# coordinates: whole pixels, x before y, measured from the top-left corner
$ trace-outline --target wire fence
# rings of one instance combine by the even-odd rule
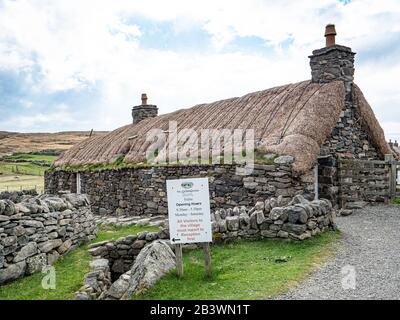
[[[26,190],[35,190],[40,194],[42,194],[44,191],[44,186],[42,185],[25,185],[9,186],[5,185],[7,186],[0,186],[0,192],[12,192]]]

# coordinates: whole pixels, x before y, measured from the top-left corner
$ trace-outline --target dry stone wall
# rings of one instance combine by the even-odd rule
[[[310,198],[314,197],[314,182],[312,174],[296,178],[292,173],[292,157],[278,157],[273,164],[256,165],[252,173],[246,176],[236,174],[237,165],[199,165],[177,166],[137,167],[96,171],[80,171],[82,193],[87,194],[92,205],[92,209],[95,214],[106,215],[128,215],[133,216],[149,214],[154,215],[167,215],[166,179],[172,179],[202,177],[209,177],[211,208],[227,208],[237,206],[253,206],[257,201],[273,197],[281,196],[288,201],[297,194],[308,194]],[[76,172],[59,170],[45,174],[45,188],[47,193],[54,193],[60,190],[76,191]]]
[[[34,197],[29,195],[21,196],[20,202],[15,203],[9,199],[0,201],[0,285],[23,276],[39,272],[47,265],[52,265],[58,258],[85,241],[94,239],[97,231],[96,225],[87,197],[83,195],[63,194],[61,196],[45,195]]]
[[[330,202],[326,199],[309,201],[297,194],[289,203],[285,204],[282,196],[277,199],[273,198],[257,202],[255,206],[248,209],[244,206],[231,209],[219,209],[214,211],[211,216],[214,243],[221,243],[238,239],[256,239],[265,238],[278,239],[305,240],[328,230],[336,230],[335,219],[335,213]],[[95,258],[92,264],[92,271],[85,276],[84,284],[75,297],[83,300],[92,299],[120,299],[128,289],[131,277],[135,277],[132,267],[143,248],[157,240],[166,240],[170,238],[168,229],[162,229],[157,232],[145,232],[111,241],[106,241],[90,245],[89,253]]]

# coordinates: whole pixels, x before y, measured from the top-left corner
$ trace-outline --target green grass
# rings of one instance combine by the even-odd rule
[[[7,161],[45,161],[49,163],[49,165],[53,163],[57,157],[57,156],[37,154],[26,154],[22,153],[20,154],[15,154],[8,156],[4,156],[3,158]]]
[[[87,252],[88,243],[68,253],[54,264],[56,272],[56,290],[46,290],[42,288],[41,283],[45,274],[38,273],[30,276],[19,279],[7,285],[0,286],[0,300],[65,300],[74,299],[74,294],[83,284],[84,275],[89,271],[89,263],[92,259]],[[151,231],[157,231],[158,227],[141,226],[143,227],[133,226],[128,227],[114,228],[106,228],[102,227],[96,239],[92,243],[98,242],[135,234],[144,230]]]
[[[393,199],[392,202],[394,204],[399,204],[400,206],[400,197],[397,197]]]
[[[35,164],[27,162],[16,163],[8,162],[0,162],[0,170],[1,174],[0,176],[13,175],[28,175],[43,176],[45,171],[48,167],[42,166]]]
[[[189,299],[193,300],[212,299],[262,299],[283,293],[311,273],[317,265],[326,260],[334,251],[334,246],[340,238],[340,234],[336,232],[329,232],[315,238],[300,242],[295,242],[264,240],[251,242],[243,241],[221,246],[212,246],[212,267],[213,273],[210,278],[205,277],[202,250],[197,250],[184,253],[184,275],[183,279],[178,279],[175,270],[162,279],[152,288],[143,295],[134,297],[134,299]],[[275,259],[288,258],[288,262],[276,262]]]
[[[15,155],[2,157],[5,161],[0,161],[0,192],[5,191],[17,191],[23,189],[31,189],[36,188],[38,192],[42,192],[44,188],[44,179],[43,177],[46,170],[50,168],[50,166],[56,158],[55,156],[26,154],[13,154]],[[39,165],[29,161],[44,161],[48,163],[48,166]],[[19,161],[27,161],[29,162],[17,162]]]

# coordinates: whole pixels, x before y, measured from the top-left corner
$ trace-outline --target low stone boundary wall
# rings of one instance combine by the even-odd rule
[[[335,230],[335,212],[330,201],[324,199],[320,200],[309,201],[298,194],[287,205],[282,197],[269,199],[258,203],[248,211],[245,206],[238,208],[217,210],[211,214],[214,243],[221,243],[237,239],[278,238],[297,240],[305,240],[328,230]],[[89,253],[94,257],[92,272],[86,275],[83,286],[76,295],[77,299],[101,299],[106,296],[104,293],[110,288],[110,284],[127,275],[139,254],[144,247],[156,240],[163,239],[169,239],[169,229],[163,229],[157,232],[145,232],[111,241],[105,241],[90,245]]]
[[[84,170],[78,171],[57,170],[46,172],[45,177],[45,190],[49,193],[55,193],[62,190],[76,191],[77,175],[79,173],[81,192],[87,194],[92,206],[93,213],[103,215],[128,216],[149,215],[167,215],[167,203],[166,180],[182,178],[209,177],[210,203],[212,209],[223,207],[227,208],[235,206],[253,206],[257,201],[273,197],[282,197],[289,200],[297,194],[308,194],[314,198],[314,178],[312,173],[299,177],[294,176],[292,172],[293,157],[283,156],[275,159],[273,164],[256,164],[251,174],[247,175],[237,175],[237,169],[244,169],[238,165],[229,164],[201,165],[172,165],[149,167],[132,167],[116,169],[105,169],[97,171]]]
[[[0,200],[0,284],[12,281],[20,277],[42,271],[43,267],[52,264],[62,255],[86,241],[94,239],[97,231],[97,227],[86,196],[73,194],[64,194],[60,196],[44,195],[35,197],[27,195],[21,196],[19,203],[15,203],[10,200]]]

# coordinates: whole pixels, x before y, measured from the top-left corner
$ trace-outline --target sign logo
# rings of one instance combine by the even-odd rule
[[[185,189],[191,189],[193,186],[193,182],[184,182],[180,185]]]

